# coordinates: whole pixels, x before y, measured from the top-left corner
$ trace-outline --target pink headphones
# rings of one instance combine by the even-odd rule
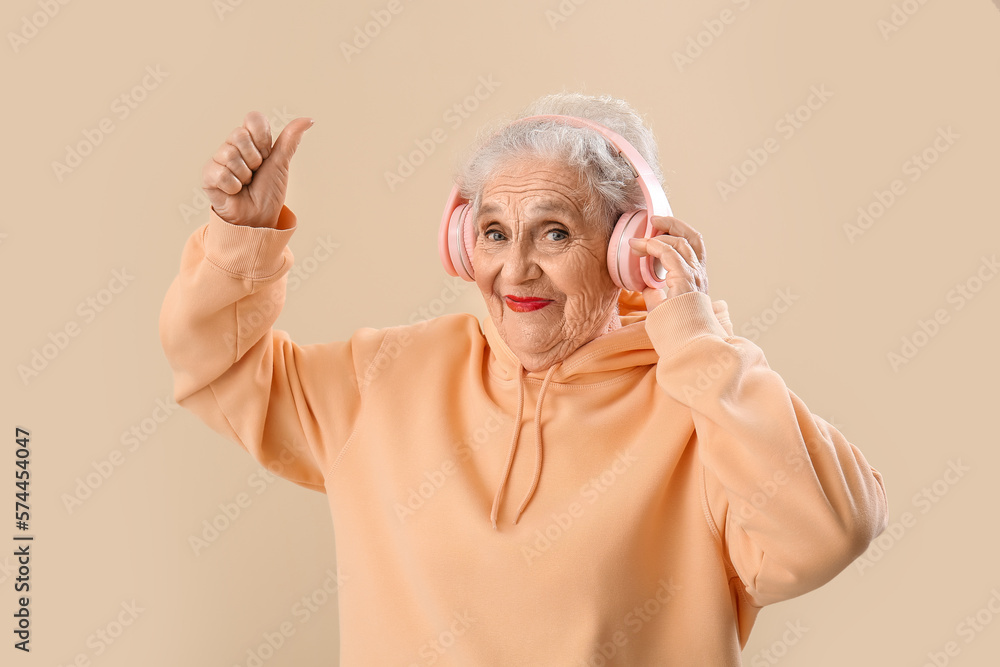
[[[650,255],[640,257],[632,252],[627,240],[634,238],[649,238],[655,235],[647,210],[656,216],[672,216],[672,211],[663,190],[648,164],[638,151],[620,135],[600,124],[578,117],[558,115],[537,115],[523,118],[515,122],[544,119],[558,119],[570,125],[594,129],[603,135],[628,162],[644,196],[646,208],[628,211],[620,217],[611,236],[607,253],[607,264],[610,276],[616,285],[624,289],[640,292],[647,287],[664,289],[666,272],[657,258]],[[445,208],[439,232],[439,255],[447,273],[471,282],[475,280],[471,258],[475,240],[474,221],[470,220],[471,207],[469,201],[461,197],[457,183],[452,189]]]

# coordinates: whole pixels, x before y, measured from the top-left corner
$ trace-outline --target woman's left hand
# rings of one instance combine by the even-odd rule
[[[656,257],[667,272],[665,279],[665,289],[647,287],[642,291],[648,313],[657,305],[668,299],[693,291],[701,291],[708,295],[708,280],[706,266],[706,253],[702,235],[689,225],[674,217],[668,216],[652,216],[653,228],[665,233],[646,239],[633,239],[629,241],[632,251],[640,256],[649,255]]]

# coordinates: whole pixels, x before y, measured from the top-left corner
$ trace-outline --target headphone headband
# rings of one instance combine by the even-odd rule
[[[647,211],[656,216],[671,216],[672,212],[666,196],[651,167],[635,147],[622,136],[605,126],[590,120],[574,116],[548,114],[524,117],[511,124],[535,120],[557,120],[572,126],[592,129],[603,135],[626,161],[636,178],[645,199]]]

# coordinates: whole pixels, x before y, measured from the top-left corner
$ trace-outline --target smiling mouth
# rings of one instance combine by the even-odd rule
[[[528,298],[515,298],[508,295],[503,298],[510,309],[516,312],[528,312],[540,309],[552,303],[551,299]]]

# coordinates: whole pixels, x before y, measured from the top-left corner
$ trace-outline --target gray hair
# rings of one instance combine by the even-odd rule
[[[528,116],[550,114],[576,116],[601,124],[619,134],[632,144],[648,163],[658,182],[662,182],[655,138],[638,113],[626,101],[608,96],[591,96],[578,93],[555,93],[540,98],[523,109],[517,117],[481,131],[478,141],[460,168],[456,177],[462,196],[471,202],[474,216],[478,211],[484,186],[513,161],[536,158],[561,160],[577,169],[590,196],[584,206],[584,216],[605,221],[609,233],[624,211],[645,207],[644,198],[633,173],[624,157],[620,157],[605,137],[592,129],[570,126],[557,120],[517,121]]]

